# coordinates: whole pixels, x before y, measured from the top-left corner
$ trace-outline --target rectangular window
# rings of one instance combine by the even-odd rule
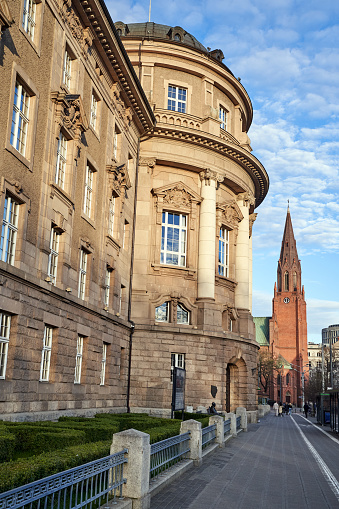
[[[57,154],[56,170],[55,177],[55,183],[63,189],[64,189],[65,183],[66,157],[67,155],[67,143],[66,139],[62,133],[60,132],[58,143]]]
[[[228,277],[229,265],[229,231],[225,228],[221,226],[219,236],[219,245],[218,268],[218,274],[222,276]]]
[[[105,307],[109,307],[110,288],[111,274],[112,271],[110,269],[106,268],[105,281],[105,288],[104,301]]]
[[[103,343],[102,354],[101,368],[100,379],[100,385],[105,385],[106,364],[107,356],[107,344],[105,343]]]
[[[79,276],[79,280],[78,297],[83,300],[85,297],[86,278],[87,270],[87,257],[88,255],[86,251],[82,248],[81,247],[80,254],[80,263]]]
[[[109,235],[113,236],[114,232],[114,224],[115,206],[115,198],[112,194],[112,196],[109,203]]]
[[[185,354],[177,353],[171,353],[171,381],[173,381],[173,372],[175,367],[181,368],[184,369],[185,367]]]
[[[91,102],[90,121],[90,126],[95,130],[96,130],[97,122],[97,115],[98,105],[98,101],[95,95],[92,92]]]
[[[124,225],[123,235],[123,239],[122,248],[128,250],[129,244],[129,236],[130,226],[129,222],[125,220]]]
[[[86,170],[85,186],[84,207],[84,212],[89,218],[91,215],[92,200],[93,188],[93,179],[94,171],[88,166],[87,165]]]
[[[2,226],[0,246],[0,259],[5,262],[14,265],[15,257],[15,252],[18,227],[19,205],[10,195],[6,195],[4,209],[3,221]]]
[[[23,16],[22,21],[22,27],[32,40],[34,40],[34,33],[36,25],[36,1],[34,0],[24,0]]]
[[[81,382],[81,369],[82,365],[83,347],[83,340],[84,338],[82,336],[78,335],[77,342],[77,349],[76,358],[75,371],[74,384],[80,384]]]
[[[51,230],[50,243],[50,253],[48,263],[48,275],[51,279],[51,283],[54,285],[56,284],[57,268],[58,259],[59,251],[59,244],[60,234],[53,226]]]
[[[63,77],[63,84],[68,88],[66,89],[70,89],[71,81],[71,80],[72,60],[67,50],[65,52],[64,58]]]
[[[8,353],[8,347],[10,331],[10,324],[11,318],[9,314],[0,313],[0,379],[5,379],[6,370]]]
[[[26,89],[16,80],[15,88],[15,92],[13,109],[10,142],[12,146],[24,156],[25,156],[27,143],[27,136],[29,120],[29,108],[30,98]]]
[[[183,112],[181,113],[186,113],[187,93],[187,89],[179,87],[172,85],[168,85],[168,109],[174,111]]]
[[[119,128],[115,125],[115,128],[113,136],[113,157],[116,161],[118,157],[119,143],[119,138],[120,132]]]
[[[220,106],[219,108],[219,112],[220,128],[226,130],[227,130],[227,112],[224,108]]]
[[[49,381],[50,367],[51,358],[52,340],[52,336],[53,330],[50,326],[45,326],[43,342],[42,357],[41,361],[40,376],[40,381]]]
[[[161,251],[161,263],[185,267],[186,265],[186,254],[187,232],[187,216],[182,214],[176,214],[168,212],[162,212],[162,228]]]

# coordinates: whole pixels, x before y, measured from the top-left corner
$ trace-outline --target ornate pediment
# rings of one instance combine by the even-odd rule
[[[95,35],[90,27],[84,28],[77,14],[73,8],[71,0],[63,0],[60,7],[60,14],[62,18],[65,23],[69,28],[74,38],[79,44],[81,48],[83,54],[87,59],[87,50],[92,44]]]
[[[14,20],[11,14],[8,4],[6,0],[0,0],[0,39],[1,37],[1,33],[5,31],[8,28],[14,23]]]
[[[240,209],[235,200],[224,203],[223,204],[219,203],[217,205],[217,211],[219,211],[219,221],[231,229],[237,229],[239,222],[241,222],[244,217],[240,210]]]
[[[60,127],[65,129],[70,138],[75,139],[80,139],[81,132],[85,132],[88,128],[88,123],[84,109],[81,97],[79,94],[66,94],[63,92],[54,92],[52,95],[52,100],[56,105],[56,120]]]
[[[156,197],[157,219],[157,224],[161,224],[162,216],[162,210],[167,209],[190,214],[190,228],[195,230],[195,226],[197,214],[197,205],[203,200],[200,196],[182,182],[180,181],[152,190],[152,194]]]
[[[116,195],[121,196],[123,190],[128,190],[131,186],[131,182],[129,177],[128,170],[126,164],[117,166],[111,165],[106,166],[106,169],[109,175],[109,184]]]

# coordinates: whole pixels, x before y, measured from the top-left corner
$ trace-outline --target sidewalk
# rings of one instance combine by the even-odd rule
[[[250,424],[247,433],[241,432],[238,437],[229,441],[226,446],[205,458],[201,467],[189,470],[177,481],[151,499],[151,509],[255,509],[259,508],[310,509],[339,508],[339,442],[331,439],[311,424],[315,419],[306,420],[299,412],[291,416],[275,417],[272,413],[264,417],[259,424]],[[332,485],[323,473],[316,458],[319,454],[333,476]],[[306,441],[313,445],[307,446]]]

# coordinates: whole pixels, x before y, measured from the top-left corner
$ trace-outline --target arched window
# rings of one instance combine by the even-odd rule
[[[189,312],[183,305],[178,303],[177,306],[177,323],[180,324],[188,324],[189,322]]]
[[[179,34],[177,32],[174,36],[174,40],[178,42],[181,42],[181,38]]]
[[[279,270],[278,275],[278,292],[281,292],[282,290],[282,282],[281,273]]]
[[[120,28],[116,30],[118,31],[117,32],[120,37],[122,34],[122,30]]]
[[[156,306],[155,313],[155,321],[160,322],[168,322],[169,320],[169,302],[164,302],[164,303],[157,307]]]
[[[289,385],[290,381],[290,375],[288,374],[286,374],[286,384]]]
[[[286,271],[284,275],[284,289],[285,291],[289,291],[289,273]]]
[[[295,292],[297,289],[297,274],[295,271],[293,274],[293,288]]]

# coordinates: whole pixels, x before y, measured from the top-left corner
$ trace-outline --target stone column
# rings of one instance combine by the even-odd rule
[[[215,257],[216,227],[216,191],[217,181],[223,180],[216,172],[206,169],[200,173],[200,178],[202,183],[201,192],[202,202],[200,206],[200,220],[199,235],[198,258],[198,299],[206,299],[215,301]]]
[[[242,407],[237,407],[236,410],[236,416],[239,417],[240,415],[241,419],[241,427],[246,433],[247,429],[247,415],[246,408]]]
[[[202,461],[202,431],[201,422],[196,421],[192,419],[181,422],[180,434],[186,433],[186,432],[190,431],[190,446],[189,459],[193,460],[194,466],[199,466]]]
[[[253,258],[252,239],[252,232],[253,224],[256,219],[257,215],[257,213],[252,213],[249,217],[249,307],[250,312],[252,315],[252,295],[253,273]]]
[[[215,415],[216,416],[211,416],[209,419],[209,425],[217,424],[216,425],[216,443],[218,443],[219,447],[224,447],[225,443],[224,442],[224,421],[223,417]]]
[[[232,412],[225,414],[225,420],[231,419],[230,435],[233,437],[237,437],[236,424],[236,415]]]
[[[235,304],[236,308],[250,311],[250,253],[249,230],[249,208],[255,199],[248,193],[243,193],[237,196],[237,202],[243,216],[242,220],[239,224],[238,235],[236,249],[236,277],[237,285],[235,291]]]
[[[124,477],[128,480],[123,488],[123,496],[133,499],[133,509],[149,509],[150,505],[149,483],[150,469],[150,437],[148,434],[132,429],[113,434],[113,440],[110,451],[111,455],[124,449],[128,449],[128,461],[124,466]]]

